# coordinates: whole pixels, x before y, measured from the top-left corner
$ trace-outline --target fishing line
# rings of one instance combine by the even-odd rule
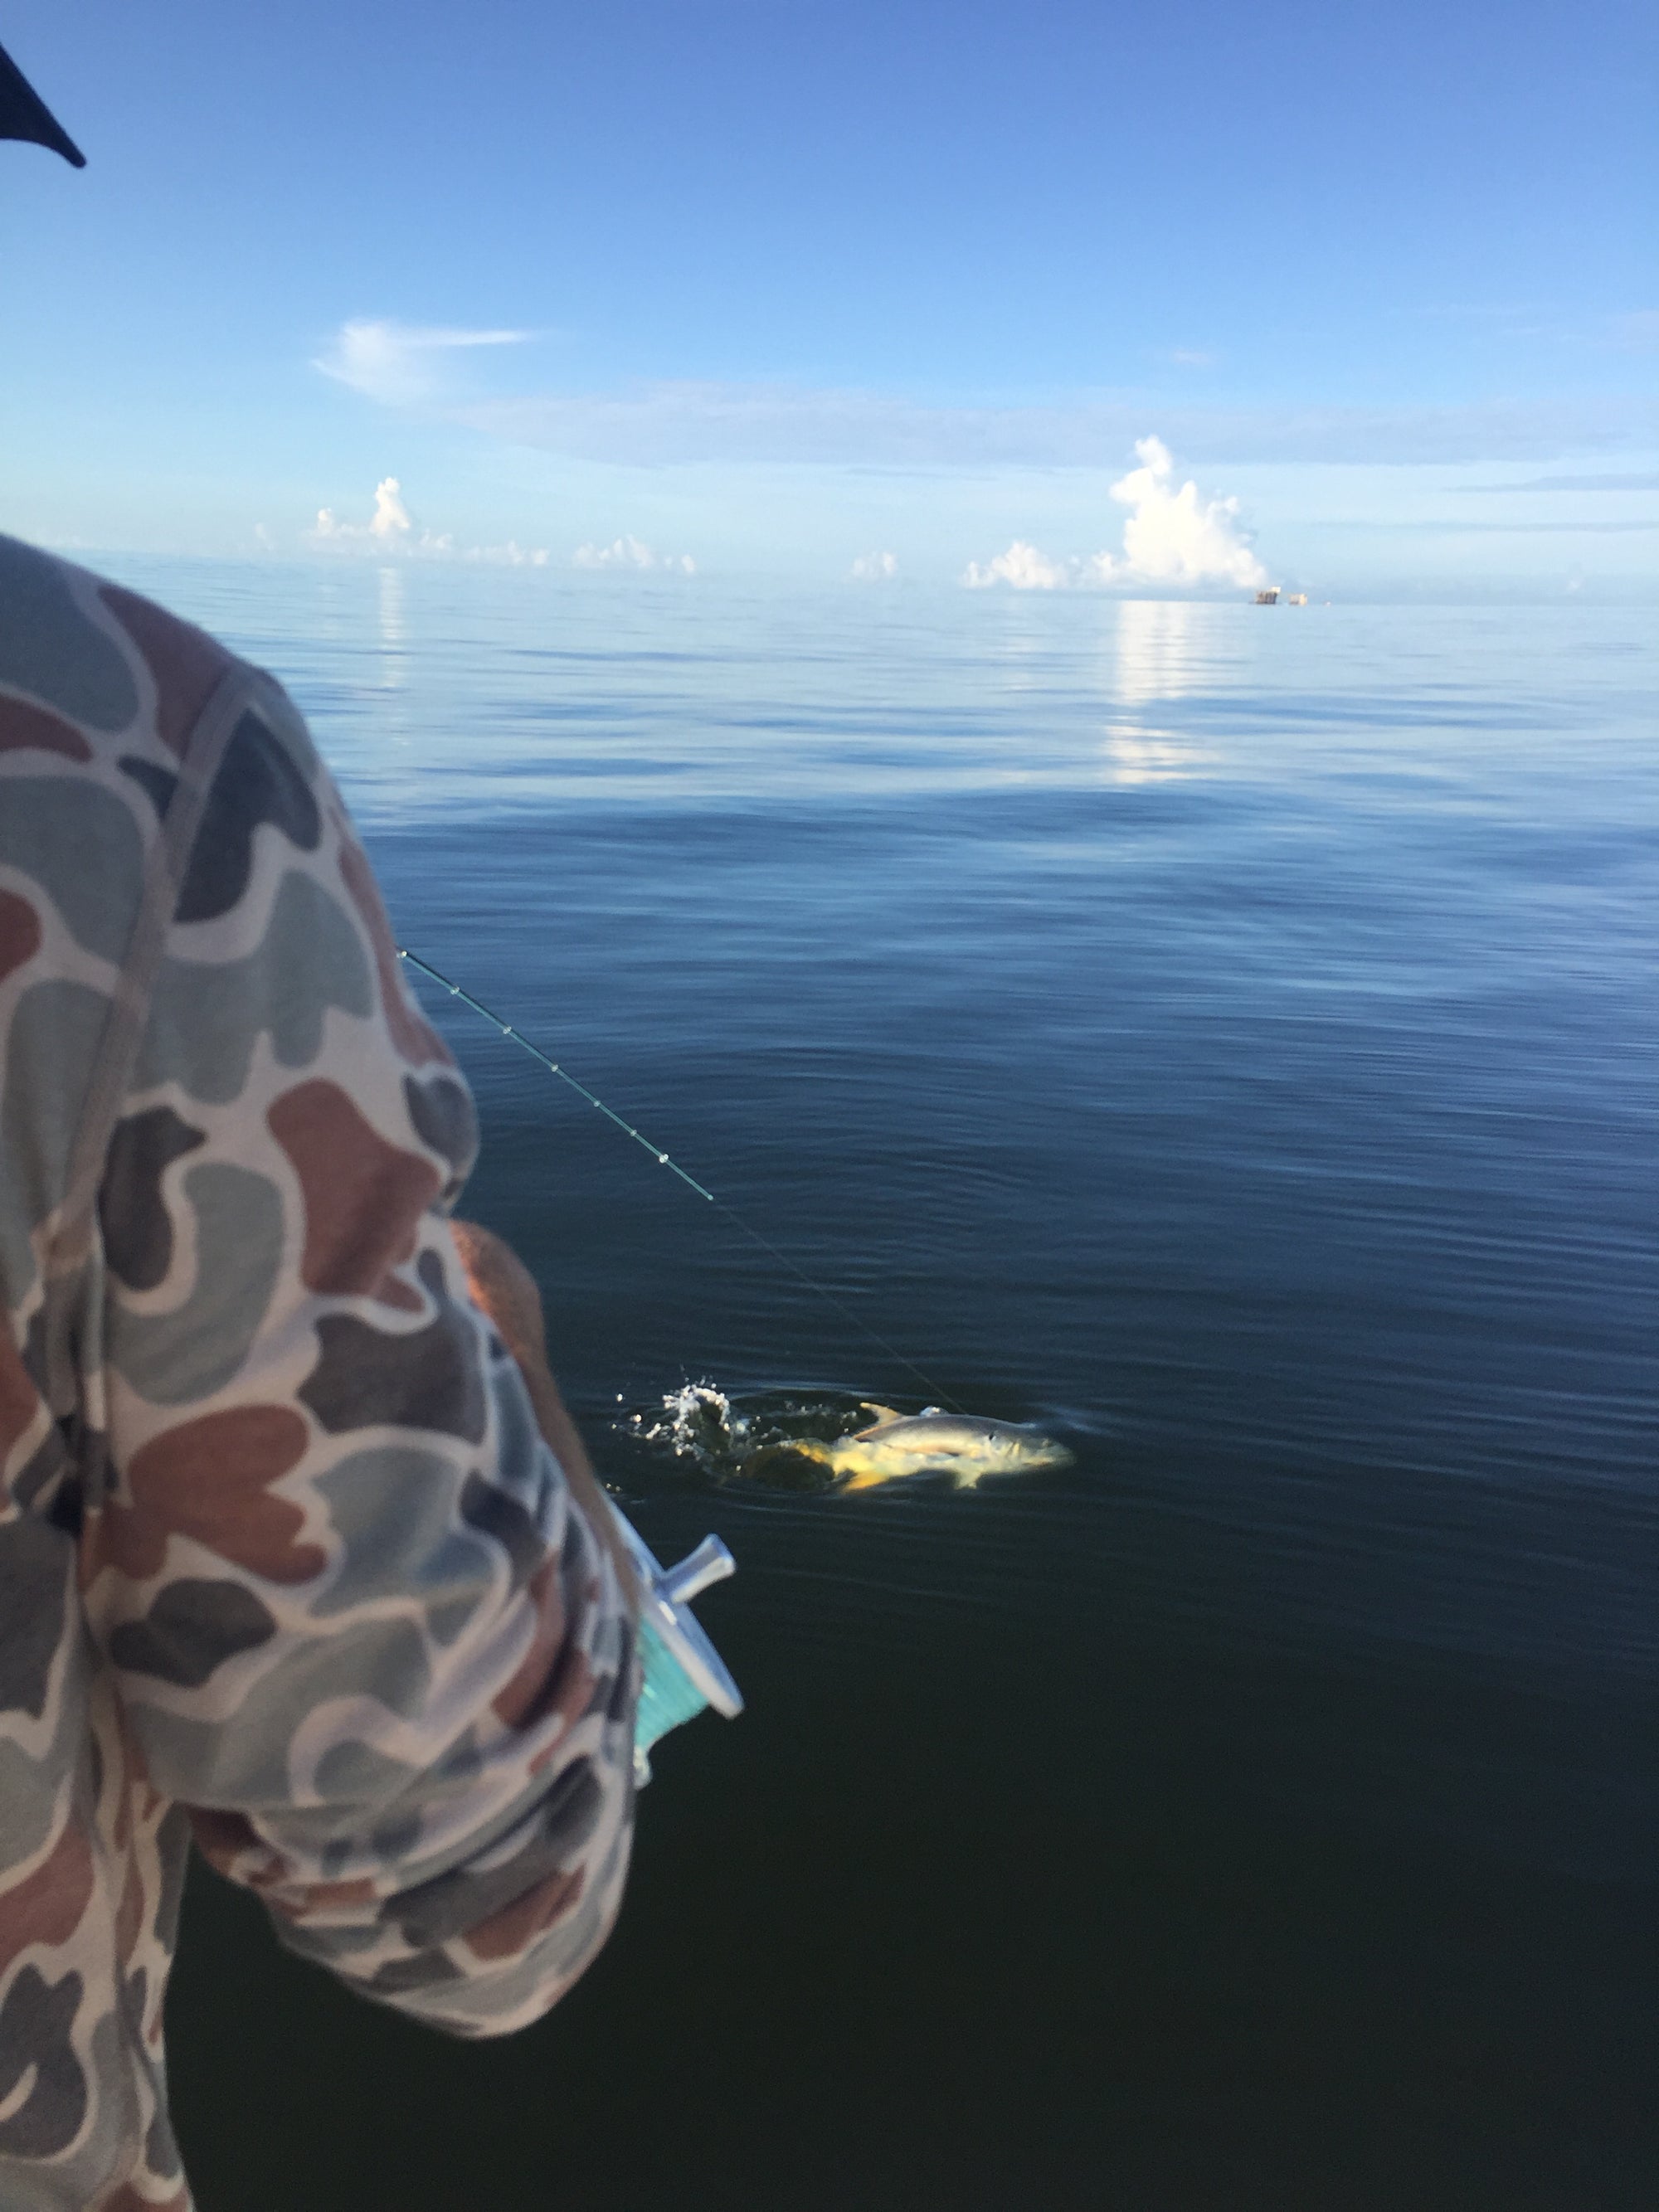
[[[714,1195],[550,1057],[465,989],[405,948],[397,947],[398,957],[428,975],[476,1012],[599,1110],[707,1201],[720,1205]]]
[[[770,1258],[925,1386],[930,1395],[960,1414],[966,1410],[942,1387],[775,1244],[752,1226],[737,1210],[718,1197],[537,1045],[467,990],[405,947],[397,946],[398,956],[458,999],[592,1106],[704,1200],[711,1204]]]

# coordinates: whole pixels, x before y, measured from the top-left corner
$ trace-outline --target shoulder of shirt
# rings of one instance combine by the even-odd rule
[[[48,550],[0,535],[0,757],[18,753],[55,755],[51,769],[125,765],[128,775],[175,774],[187,756],[205,707],[226,686],[265,708],[289,740],[305,743],[297,717],[276,681],[200,628],[129,588]]]

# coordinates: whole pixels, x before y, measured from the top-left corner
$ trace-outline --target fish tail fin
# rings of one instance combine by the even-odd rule
[[[840,1493],[844,1495],[878,1486],[889,1479],[885,1473],[867,1467],[854,1468],[847,1474],[839,1486]]]
[[[809,1438],[786,1440],[763,1447],[755,1458],[763,1461],[772,1455],[787,1458],[803,1458],[833,1468],[836,1464],[832,1449],[821,1442]]]
[[[790,1482],[792,1464],[804,1459],[836,1469],[836,1462],[830,1449],[812,1439],[769,1443],[750,1453],[741,1462],[741,1471],[745,1476],[763,1480]]]

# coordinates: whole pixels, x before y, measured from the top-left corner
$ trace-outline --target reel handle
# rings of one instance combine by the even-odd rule
[[[680,1564],[662,1572],[657,1587],[659,1595],[676,1606],[684,1604],[704,1589],[736,1573],[736,1561],[727,1547],[718,1536],[710,1534]]]
[[[642,1624],[647,1624],[690,1683],[713,1710],[730,1719],[744,1709],[741,1692],[689,1605],[691,1596],[735,1573],[736,1561],[722,1540],[710,1534],[674,1568],[665,1571],[617,1503],[606,1497],[635,1563],[643,1591]]]

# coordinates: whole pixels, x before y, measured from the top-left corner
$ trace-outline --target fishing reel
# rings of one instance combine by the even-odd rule
[[[693,1596],[737,1571],[734,1558],[721,1539],[710,1534],[674,1567],[665,1570],[615,1501],[607,1499],[636,1571],[643,1598],[638,1628],[642,1675],[635,1736],[635,1785],[641,1788],[652,1778],[648,1752],[661,1737],[707,1707],[730,1719],[744,1710],[744,1699],[726,1667],[689,1607]]]

